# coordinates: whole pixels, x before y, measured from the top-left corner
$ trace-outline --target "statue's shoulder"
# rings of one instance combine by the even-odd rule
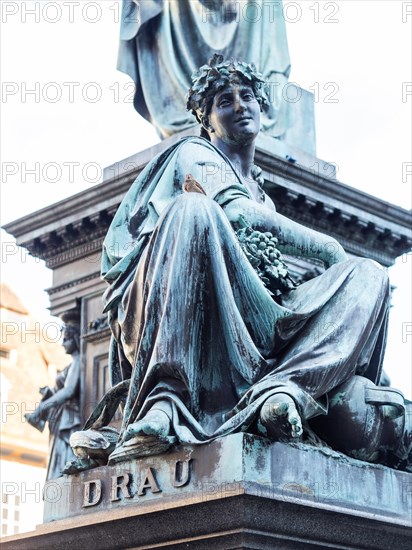
[[[198,136],[188,136],[190,137],[185,137],[178,141],[177,144],[181,148],[197,148],[210,150],[217,151],[216,147],[212,145],[210,141],[205,138]]]
[[[152,175],[158,170],[162,170],[165,166],[171,163],[176,166],[181,164],[186,167],[190,164],[203,163],[206,158],[209,163],[213,157],[219,156],[218,150],[207,140],[203,138],[195,136],[190,136],[181,139],[160,152],[154,157],[151,160],[136,181],[143,180]]]
[[[189,161],[193,163],[216,162],[222,162],[222,155],[219,150],[206,139],[198,136],[190,136],[192,137],[182,138],[177,144],[176,152],[180,160]]]
[[[209,196],[215,197],[217,193],[222,191],[234,184],[236,185],[240,184],[239,178],[234,168],[226,156],[208,140],[200,137],[191,137],[181,141],[173,157],[173,177],[175,181],[184,181],[189,174],[200,184]]]
[[[215,190],[222,181],[221,173],[225,174],[224,180],[228,182],[238,179],[228,160],[213,144],[206,139],[195,136],[183,138],[162,151],[150,162],[139,176],[128,193],[127,200],[128,204],[135,204],[137,196],[156,179],[156,193],[161,193],[172,196],[173,193],[169,183],[185,181],[186,176],[190,174],[193,178],[205,187],[212,186]],[[212,188],[209,193],[212,194]]]

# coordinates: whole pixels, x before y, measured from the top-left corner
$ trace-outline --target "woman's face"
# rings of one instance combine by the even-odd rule
[[[65,351],[67,354],[71,354],[75,352],[77,348],[77,346],[74,338],[72,334],[64,332],[63,333],[63,337],[62,346],[64,347]]]
[[[213,142],[217,139],[229,144],[244,144],[249,143],[255,139],[259,132],[260,128],[260,105],[255,96],[251,87],[241,83],[234,83],[227,86],[216,94],[214,98],[209,116],[209,126],[211,129],[211,138]]]

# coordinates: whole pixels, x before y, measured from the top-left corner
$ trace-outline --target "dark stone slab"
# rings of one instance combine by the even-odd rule
[[[4,549],[42,548],[108,548],[193,548],[197,549],[262,548],[296,549],[309,548],[409,549],[412,544],[412,475],[346,458],[332,451],[324,451],[301,445],[269,444],[265,439],[245,434],[236,434],[200,447],[182,447],[167,455],[141,459],[112,467],[101,468],[70,477],[66,476],[47,484],[45,490],[45,523],[34,532],[4,540]],[[97,484],[101,487],[100,498],[96,488]]]

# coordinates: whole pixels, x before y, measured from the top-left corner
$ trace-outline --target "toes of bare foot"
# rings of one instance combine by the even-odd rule
[[[260,421],[266,429],[269,436],[275,440],[286,441],[298,438],[302,435],[303,431],[302,424],[295,402],[289,395],[280,393],[269,398],[263,405],[260,416]]]
[[[139,432],[140,431],[137,425],[139,423],[134,423],[130,425],[129,425],[124,433],[122,439],[124,440],[122,441],[127,441],[130,439],[131,439],[136,436]]]
[[[126,430],[123,437],[123,441],[127,441],[139,435],[153,435],[161,437],[165,437],[169,435],[170,429],[170,420],[164,412],[159,410],[149,411],[147,415],[142,419],[129,425]]]
[[[291,425],[291,434],[293,438],[297,438],[301,436],[303,433],[303,428],[300,419],[294,418],[289,420],[289,421]]]
[[[274,414],[278,416],[283,416],[287,414],[289,409],[289,402],[283,402],[275,401],[273,404],[272,409]]]

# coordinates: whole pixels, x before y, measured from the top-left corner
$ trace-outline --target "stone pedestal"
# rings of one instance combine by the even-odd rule
[[[277,443],[270,445],[263,439],[238,433],[200,448],[181,447],[164,456],[136,460],[111,468],[101,468],[50,482],[45,489],[45,523],[34,532],[4,539],[3,549],[36,549],[197,548],[201,549],[278,548],[357,548],[379,550],[411,548],[412,475],[349,460],[335,453]],[[84,421],[108,388],[108,357],[110,333],[100,298],[106,286],[100,279],[100,258],[102,242],[117,208],[133,181],[152,158],[180,138],[182,134],[106,168],[103,183],[7,225],[5,229],[16,237],[18,243],[53,270],[53,285],[49,290],[52,315],[77,312],[81,319],[81,409]],[[260,135],[256,145],[256,162],[263,170],[266,191],[273,199],[279,212],[314,229],[331,235],[341,242],[350,256],[366,256],[388,266],[411,247],[410,212],[370,196],[337,181],[334,166],[277,140]],[[317,266],[316,262],[291,262],[289,266],[293,274],[303,277]]]
[[[266,439],[246,434],[235,434],[203,446],[178,448],[165,455],[138,459],[110,467],[104,467],[48,482],[45,487],[45,523],[34,532],[4,539],[3,549],[82,549],[86,548],[115,549],[121,548],[266,549],[333,548],[386,550],[390,548],[410,550],[412,543],[412,475],[350,459],[330,450],[322,450],[300,444],[269,443]]]

